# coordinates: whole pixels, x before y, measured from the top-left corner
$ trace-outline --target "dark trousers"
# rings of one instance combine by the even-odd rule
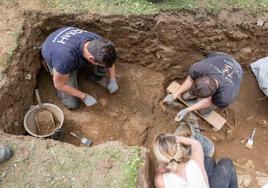
[[[231,160],[227,158],[223,158],[218,161],[218,163],[215,162],[215,160],[209,157],[205,157],[205,162],[204,160],[205,166],[205,167],[209,181],[210,188],[238,188],[236,172],[233,164]]]

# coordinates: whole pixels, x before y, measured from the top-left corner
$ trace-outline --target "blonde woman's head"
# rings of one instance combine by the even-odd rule
[[[187,157],[184,153],[181,144],[178,143],[177,144],[175,135],[166,133],[162,133],[156,137],[154,144],[154,153],[156,157],[158,160],[166,165],[167,170],[174,172],[178,171],[179,165],[181,162],[185,162],[187,161]]]

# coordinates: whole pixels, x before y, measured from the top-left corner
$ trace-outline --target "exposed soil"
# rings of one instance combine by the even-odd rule
[[[98,105],[92,108],[86,108],[82,103],[78,110],[71,111],[66,109],[60,102],[55,93],[49,74],[42,71],[39,80],[39,88],[41,95],[47,102],[51,102],[57,104],[63,109],[66,117],[63,141],[78,145],[80,141],[69,135],[69,132],[77,132],[90,139],[96,144],[112,140],[119,140],[125,144],[130,145],[143,145],[152,150],[152,142],[155,136],[162,132],[174,132],[178,125],[173,120],[175,115],[179,108],[172,109],[165,107],[167,112],[164,112],[159,102],[165,94],[164,84],[166,79],[161,73],[150,70],[140,66],[129,64],[119,64],[119,79],[120,91],[114,95],[109,95],[106,90],[95,84],[86,80],[86,74],[80,74],[79,81],[81,89],[96,97],[100,101]],[[243,82],[238,100],[228,108],[223,110],[218,110],[234,127],[234,118],[237,123],[231,135],[227,136],[227,131],[230,130],[227,125],[220,131],[217,134],[210,129],[212,128],[200,119],[199,122],[201,126],[208,129],[203,133],[215,142],[216,148],[215,158],[227,157],[231,158],[239,165],[243,166],[249,161],[253,161],[253,168],[262,172],[268,173],[267,169],[268,152],[265,147],[267,140],[267,125],[261,125],[262,120],[268,121],[267,114],[267,105],[268,101],[264,100],[257,102],[263,95],[257,87],[256,81],[251,72],[246,72],[244,76]],[[243,138],[249,135],[255,126],[257,129],[256,137],[253,150],[246,149],[240,142]],[[241,103],[254,87],[255,92],[248,101],[248,105]],[[253,113],[255,116],[248,119]],[[155,164],[152,163],[151,171]],[[151,152],[151,158],[154,159],[154,157]],[[255,111],[261,112],[256,115]]]
[[[109,16],[105,17],[100,15],[63,15],[45,14],[34,12],[25,13],[23,28],[19,38],[17,52],[12,56],[10,65],[0,83],[1,90],[0,95],[0,110],[1,114],[0,121],[0,127],[9,133],[24,134],[22,119],[29,106],[34,103],[33,91],[37,84],[36,78],[40,69],[40,64],[38,48],[47,35],[55,29],[65,25],[75,25],[100,34],[112,40],[116,45],[119,55],[119,92],[114,95],[110,95],[102,88],[87,80],[85,74],[79,74],[79,84],[81,89],[96,97],[99,104],[91,108],[86,108],[82,103],[79,109],[70,111],[63,107],[56,95],[51,78],[42,70],[38,80],[38,86],[43,100],[57,105],[64,111],[65,117],[63,141],[77,145],[81,142],[68,134],[73,131],[93,140],[95,145],[111,140],[118,140],[128,145],[144,145],[151,150],[153,138],[161,132],[174,132],[177,126],[173,119],[179,108],[173,109],[166,107],[166,113],[158,103],[165,95],[165,89],[171,80],[177,79],[181,82],[185,78],[189,66],[200,59],[209,51],[222,51],[233,55],[242,65],[245,71],[239,98],[230,107],[219,111],[234,128],[231,135],[227,125],[220,131],[215,134],[208,125],[199,119],[200,125],[208,129],[203,132],[216,143],[216,158],[228,156],[240,165],[245,165],[250,161],[254,162],[252,168],[262,172],[268,173],[268,151],[266,146],[268,141],[268,101],[258,88],[256,80],[249,69],[248,64],[259,58],[267,55],[268,25],[268,16],[258,17],[245,12],[235,12],[221,11],[218,15],[212,16],[195,13],[184,14],[180,13],[171,13],[143,16]],[[255,127],[257,128],[256,138],[253,150],[248,150],[240,144],[240,140],[248,136]],[[262,25],[257,25],[258,20],[264,21]],[[151,168],[153,169],[154,161]]]
[[[129,64],[119,64],[118,68],[119,78],[118,77],[120,89],[119,92],[114,95],[110,95],[105,89],[86,79],[86,74],[81,73],[79,77],[79,87],[84,91],[95,97],[98,101],[97,105],[91,108],[87,108],[81,103],[79,109],[71,111],[65,108],[57,97],[49,74],[43,71],[40,76],[38,87],[40,91],[42,99],[46,102],[54,103],[64,110],[65,117],[63,141],[78,145],[80,141],[69,134],[71,132],[78,133],[93,140],[96,145],[111,140],[119,140],[128,145],[143,145],[147,139],[148,131],[151,127],[170,124],[170,119],[169,119],[159,111],[159,102],[164,92],[164,84],[165,78],[161,73],[150,70],[140,66]],[[161,116],[164,118],[157,118]]]
[[[1,73],[6,67],[9,60],[15,51],[18,45],[17,40],[18,40],[22,30],[23,23],[25,18],[22,14],[24,10],[36,10],[40,9],[40,2],[38,1],[33,1],[21,0],[17,2],[18,1],[6,1],[4,0],[0,2],[0,55],[1,53],[0,60],[0,80],[3,79],[3,75],[1,75]]]
[[[217,156],[227,156],[231,155],[238,163],[243,163],[248,159],[254,161],[255,168],[261,171],[268,173],[268,168],[267,164],[268,156],[268,151],[266,146],[268,141],[268,129],[267,124],[263,123],[268,121],[268,100],[266,99],[260,101],[260,99],[263,99],[264,95],[259,89],[255,78],[252,73],[248,71],[249,72],[245,72],[241,88],[240,95],[238,99],[235,103],[231,105],[227,111],[227,118],[230,123],[231,121],[233,126],[237,121],[235,128],[234,134],[231,138],[226,140],[225,139],[217,141]],[[241,145],[240,146],[240,141],[248,136],[252,132],[254,128],[257,128],[256,132],[254,145],[254,149],[252,150],[247,149]]]

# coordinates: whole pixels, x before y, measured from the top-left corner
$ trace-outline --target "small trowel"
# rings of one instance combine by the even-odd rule
[[[92,143],[92,141],[84,137],[82,137],[72,132],[70,132],[71,135],[79,139],[80,139],[81,143],[84,144],[84,145],[89,147]]]

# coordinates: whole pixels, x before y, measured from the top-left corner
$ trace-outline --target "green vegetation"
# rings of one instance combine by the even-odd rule
[[[126,163],[125,168],[124,166],[127,176],[126,180],[128,180],[125,183],[126,187],[132,188],[136,187],[137,178],[138,174],[137,170],[141,163],[140,152],[140,150],[137,146],[134,151],[130,157],[129,161]]]
[[[261,10],[265,10],[268,6],[268,0],[164,0],[159,3],[153,3],[147,0],[90,0],[42,0],[43,4],[47,6],[52,9],[66,13],[72,13],[91,12],[105,14],[145,14],[156,13],[160,11],[177,10],[198,10],[201,8],[206,9],[210,11],[215,12],[222,9],[236,9]]]
[[[106,174],[105,177],[104,183],[105,187],[117,187],[119,182],[121,188],[135,188],[136,186],[138,175],[138,169],[141,164],[140,152],[140,148],[138,147],[134,147],[126,154],[127,153],[122,153],[119,148],[108,148],[99,152],[94,154],[94,161],[98,160],[101,161],[105,161],[105,159],[109,158],[109,162],[115,164],[120,163],[119,167],[117,171],[117,175],[115,176],[120,177],[116,182],[115,179],[114,174]]]
[[[230,7],[234,8],[235,9],[242,8],[252,10],[252,9],[255,10],[259,9],[264,10],[268,7],[268,0],[226,0],[227,3],[226,4]]]
[[[90,148],[82,147],[74,147],[68,144],[56,144],[56,142],[47,142],[43,140],[32,139],[24,140],[15,139],[11,140],[4,139],[3,143],[11,145],[13,149],[16,153],[4,168],[3,173],[0,173],[0,187],[49,187],[53,188],[78,187],[99,187],[112,188],[116,187],[125,188],[135,188],[137,181],[139,167],[143,162],[140,156],[141,154],[139,147],[126,147],[116,142],[95,146]]]
[[[196,0],[179,0],[181,1],[170,0],[155,4],[146,0],[138,0],[140,1],[132,0],[90,0],[92,1],[84,0],[77,1],[75,0],[44,0],[44,4],[48,6],[49,8],[58,10],[67,13],[91,12],[105,14],[143,14],[156,13],[162,10],[185,9],[192,9],[194,5]]]

